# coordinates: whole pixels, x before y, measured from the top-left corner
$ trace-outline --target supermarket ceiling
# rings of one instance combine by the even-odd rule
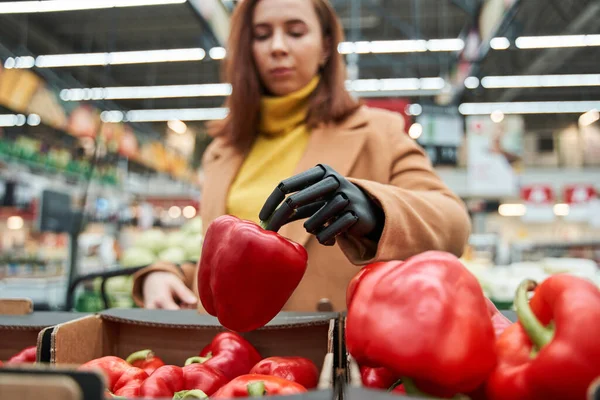
[[[344,49],[350,62],[357,62],[358,80],[371,80],[354,87],[362,97],[406,97],[413,103],[457,106],[462,103],[565,101],[600,101],[600,83],[600,1],[594,0],[408,0],[330,0],[342,19],[348,43]],[[151,87],[165,85],[197,85],[218,83],[225,27],[221,13],[227,15],[235,5],[235,1],[205,0],[166,0],[163,5],[102,8],[56,12],[32,12],[24,6],[18,13],[10,12],[17,2],[0,2],[0,58],[7,67],[19,67],[17,57],[21,57],[21,67],[26,63],[60,89],[77,88]],[[93,100],[101,109],[142,110],[220,107],[223,103],[223,88],[208,88],[222,95],[194,96],[185,87],[167,96],[156,90],[132,96],[115,96],[110,100]],[[67,64],[94,64],[89,57],[82,61],[81,55],[90,53],[122,60],[111,64],[63,66]],[[394,90],[382,90],[383,84],[372,79],[396,79]],[[403,78],[427,78],[440,77],[447,82],[431,81],[399,80]],[[487,39],[479,43],[469,34],[477,30]],[[550,35],[576,35],[569,38],[526,38]],[[121,53],[164,49],[171,51],[142,54]],[[141,57],[149,58],[145,63],[130,61]],[[169,58],[188,61],[159,62]],[[38,56],[63,55],[60,59]],[[91,4],[98,0],[70,3]],[[499,38],[490,47],[490,38]],[[503,76],[516,76],[509,79],[496,78]]]

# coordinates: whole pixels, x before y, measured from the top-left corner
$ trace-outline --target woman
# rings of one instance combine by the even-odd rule
[[[404,132],[403,119],[396,114],[360,106],[344,88],[345,68],[337,47],[344,33],[328,0],[245,0],[236,9],[232,17],[226,77],[234,89],[227,102],[231,112],[203,157],[205,177],[201,213],[205,229],[212,220],[226,213],[258,222],[261,209],[263,218],[270,216],[276,204],[266,200],[282,186],[283,194],[296,193],[293,201],[284,203],[290,208],[276,224],[280,234],[305,246],[309,256],[309,264],[304,278],[286,305],[284,310],[344,310],[346,286],[362,265],[378,260],[401,259],[435,248],[461,255],[470,230],[470,223],[463,204],[437,177],[423,151]],[[138,304],[151,308],[195,307],[197,288],[195,265],[176,266],[158,262],[135,276],[134,296]],[[304,190],[308,184],[317,184],[317,196],[310,189]]]

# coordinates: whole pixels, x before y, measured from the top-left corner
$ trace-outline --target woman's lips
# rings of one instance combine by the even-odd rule
[[[274,77],[280,78],[289,76],[293,71],[293,68],[280,67],[278,68],[274,68],[270,70],[270,74]]]

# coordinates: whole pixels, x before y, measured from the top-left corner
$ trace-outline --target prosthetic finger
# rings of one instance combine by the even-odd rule
[[[327,204],[325,201],[319,201],[314,203],[303,206],[298,208],[294,214],[290,217],[288,219],[286,222],[287,223],[311,217]]]
[[[320,228],[324,226],[328,221],[337,215],[349,204],[349,201],[343,194],[339,193],[331,199],[326,205],[317,212],[309,219],[304,223],[304,228],[310,233],[314,233]]]
[[[352,212],[347,212],[339,218],[316,235],[317,239],[321,244],[325,245],[329,245],[330,241],[340,234],[346,231],[353,225],[358,221],[358,217],[351,213]]]
[[[301,190],[318,182],[325,176],[325,169],[319,165],[308,170],[284,180],[280,182],[265,202],[259,214],[260,220],[267,221],[271,216],[280,203],[284,200],[287,194]]]
[[[294,209],[285,201],[280,207],[278,207],[268,220],[267,224],[264,229],[276,232],[283,226],[294,213]]]
[[[339,181],[334,177],[329,177],[289,196],[285,201],[291,207],[295,209],[321,199],[321,198],[334,192],[339,186]]]

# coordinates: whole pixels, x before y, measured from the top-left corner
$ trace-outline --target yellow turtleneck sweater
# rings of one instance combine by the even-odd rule
[[[318,75],[305,87],[288,95],[280,97],[262,97],[261,102],[261,112],[259,132],[229,191],[226,208],[226,212],[239,218],[253,221],[259,223],[258,214],[264,203],[279,182],[293,175],[295,169],[305,151],[309,138],[310,133],[306,126],[306,120],[310,96],[319,83]]]

